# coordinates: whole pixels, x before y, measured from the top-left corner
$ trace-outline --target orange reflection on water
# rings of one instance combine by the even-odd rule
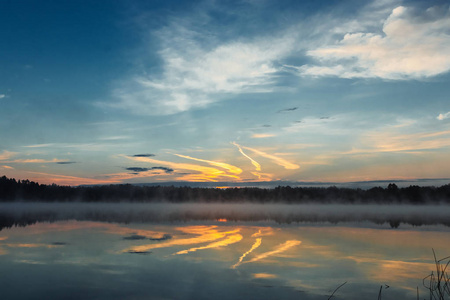
[[[150,244],[131,247],[123,251],[125,252],[133,251],[138,252],[148,251],[152,249],[169,247],[187,245],[197,244],[216,241],[229,235],[237,234],[241,229],[236,229],[229,231],[219,231],[216,226],[189,226],[187,227],[183,227],[177,228],[177,231],[180,231],[186,234],[190,234],[199,235],[198,237],[183,239],[176,239],[176,237],[172,240],[165,242],[157,244]]]
[[[231,267],[233,269],[234,269],[240,265],[245,257],[249,254],[254,250],[260,246],[262,241],[262,238],[257,238],[255,242],[252,246],[251,249],[246,252],[241,256],[236,264]]]
[[[186,254],[190,252],[194,252],[198,250],[202,250],[205,249],[222,247],[230,245],[238,242],[242,240],[243,236],[239,234],[235,234],[229,236],[223,240],[208,244],[208,245],[202,247],[192,248],[191,248],[187,250],[180,251],[176,253],[177,255],[182,254]]]

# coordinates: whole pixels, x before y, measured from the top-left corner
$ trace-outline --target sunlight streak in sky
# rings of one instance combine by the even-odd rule
[[[246,154],[243,151],[240,146],[240,145],[235,142],[231,143],[236,146],[239,150],[240,153],[251,161],[251,162],[255,167],[257,171],[261,171],[261,165]]]
[[[234,174],[241,174],[242,172],[243,171],[239,168],[229,164],[225,163],[206,160],[195,158],[192,157],[179,154],[173,154],[175,155],[179,157],[180,157],[197,161],[202,162],[208,163],[208,164],[219,167],[225,169]]]
[[[266,158],[270,159],[277,164],[285,168],[286,169],[299,169],[300,167],[299,165],[292,163],[291,163],[284,159],[270,154],[264,152],[253,148],[243,146],[242,148],[252,151],[257,154]]]

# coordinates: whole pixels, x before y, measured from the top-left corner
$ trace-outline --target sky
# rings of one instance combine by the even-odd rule
[[[333,1],[244,0],[240,1],[60,1],[2,0],[0,7],[0,176],[67,185],[129,183],[178,182],[342,182],[392,180],[450,180],[450,7],[448,1]]]

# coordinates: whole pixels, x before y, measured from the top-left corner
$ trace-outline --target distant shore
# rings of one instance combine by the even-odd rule
[[[82,186],[77,187],[41,184],[27,180],[17,180],[3,176],[0,180],[0,202],[136,202],[140,203],[153,202],[162,202],[185,203],[194,202],[211,203],[238,203],[242,202],[251,203],[324,204],[410,204],[418,205],[429,204],[450,204],[450,184],[443,185],[438,187],[430,186],[423,187],[415,185],[411,185],[407,187],[399,187],[392,182],[383,187],[374,187],[369,189],[334,187],[301,187],[279,186],[270,189],[253,187],[214,188],[179,186],[145,185],[120,184],[116,185]]]

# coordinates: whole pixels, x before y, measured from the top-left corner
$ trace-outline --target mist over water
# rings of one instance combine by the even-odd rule
[[[392,227],[397,227],[402,223],[416,226],[425,225],[443,225],[450,226],[450,205],[370,205],[312,204],[245,204],[190,203],[184,204],[158,203],[136,204],[122,203],[0,203],[0,219],[2,227],[16,225],[24,225],[28,222],[68,220],[83,220],[117,222],[163,222],[186,221],[214,221],[218,220],[237,221],[271,221],[279,223],[290,223],[294,222],[317,223],[368,222],[379,224],[387,224]]]

